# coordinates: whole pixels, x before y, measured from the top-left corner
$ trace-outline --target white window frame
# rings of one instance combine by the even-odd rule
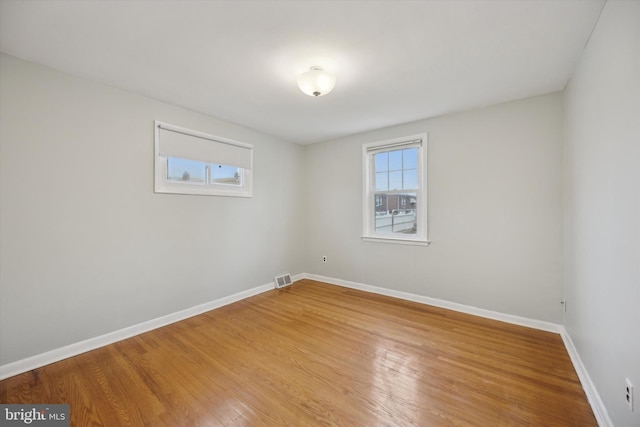
[[[253,146],[248,144],[166,123],[155,120],[154,125],[154,189],[156,193],[223,196],[236,197],[253,197],[253,178],[252,167],[246,168],[240,168],[240,185],[220,184],[211,183],[209,165],[224,163],[214,156],[206,161],[205,181],[202,185],[190,183],[181,183],[167,179],[168,157],[161,155],[160,142],[160,129],[175,132],[202,140],[210,141],[214,144],[224,144],[247,149],[251,166],[253,161]],[[171,157],[189,158],[177,155]]]
[[[363,232],[362,237],[363,241],[427,246],[429,244],[427,224],[427,133],[363,144],[362,149],[363,173]],[[418,199],[416,209],[417,233],[404,235],[399,233],[394,235],[375,233],[375,194],[375,175],[374,154],[385,151],[391,151],[403,147],[414,146],[418,145],[417,173],[418,187],[415,191]],[[415,190],[402,190],[402,192],[412,192]]]

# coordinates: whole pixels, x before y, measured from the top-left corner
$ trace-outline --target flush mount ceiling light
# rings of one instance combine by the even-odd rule
[[[329,73],[319,66],[312,66],[309,70],[300,75],[297,80],[298,85],[301,91],[310,96],[319,97],[328,94],[334,88],[336,81],[335,76]]]

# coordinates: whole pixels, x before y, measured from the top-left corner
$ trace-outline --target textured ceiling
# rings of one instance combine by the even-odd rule
[[[536,0],[408,1],[114,1],[0,0],[0,50],[15,56],[234,122],[296,143],[307,144],[377,128],[563,89],[590,35],[604,2],[585,0],[540,1]],[[337,74],[336,90],[316,99],[302,94],[296,86],[296,77],[312,65],[321,65]]]

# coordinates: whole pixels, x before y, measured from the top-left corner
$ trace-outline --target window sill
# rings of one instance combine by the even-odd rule
[[[226,190],[216,189],[209,187],[201,186],[203,187],[192,187],[190,188],[186,186],[183,187],[177,186],[160,186],[155,188],[154,192],[157,194],[172,194],[193,195],[216,196],[248,198],[253,197],[252,191],[243,189],[241,190]]]
[[[371,236],[362,236],[362,240],[368,242],[373,242],[393,244],[407,245],[420,246],[428,246],[430,243],[430,241],[421,239],[412,239],[391,237]]]

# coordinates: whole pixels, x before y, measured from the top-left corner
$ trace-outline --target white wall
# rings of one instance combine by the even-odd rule
[[[0,163],[0,365],[113,331],[271,282],[275,274],[286,271],[302,273],[301,240],[303,229],[301,166],[303,148],[235,125],[117,89],[111,88],[4,55],[0,57],[0,110],[2,117]],[[253,144],[255,169],[254,195],[252,199],[158,194],[153,193],[153,119]]]
[[[568,306],[564,322],[585,366],[603,401],[615,426],[640,426],[640,2],[608,1],[565,93],[565,290]],[[632,413],[624,401],[625,378],[630,378],[636,387],[636,410]]]
[[[310,146],[306,152],[308,224],[309,233],[305,272],[437,298],[490,310],[551,322],[561,323],[562,253],[562,95],[557,93],[388,128]],[[429,247],[406,246],[362,241],[362,181],[361,144],[426,132],[428,137]],[[320,261],[323,255],[329,257],[326,265]]]

